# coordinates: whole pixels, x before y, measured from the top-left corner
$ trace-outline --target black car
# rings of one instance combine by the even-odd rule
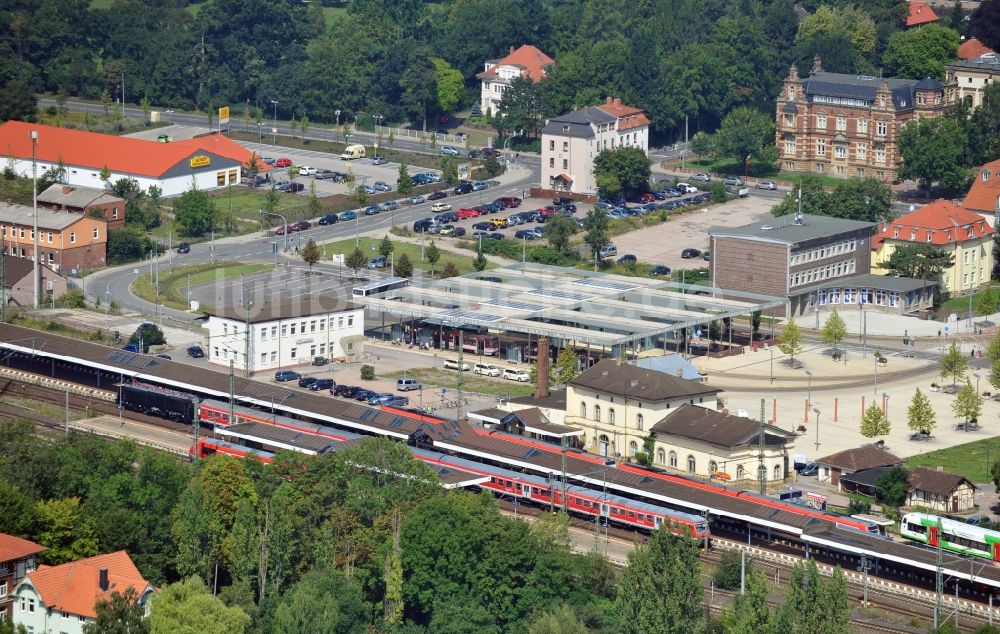
[[[338,172],[334,172],[331,178],[335,183],[346,183],[349,179],[349,175],[345,173]]]
[[[426,218],[415,221],[413,225],[413,231],[418,233],[422,233],[427,231],[432,225],[436,224],[434,220],[430,218]]]
[[[372,396],[377,393],[370,390],[364,389],[359,389],[350,397],[357,401],[366,402]]]
[[[468,151],[468,158],[472,159],[476,159],[480,157],[481,153],[479,150],[473,149]]]
[[[308,386],[309,390],[313,391],[328,390],[334,388],[335,384],[334,379],[317,379]]]
[[[491,232],[488,237],[491,239],[497,240],[501,240],[505,239],[505,235],[503,233],[497,232]]]
[[[447,197],[447,193],[442,191],[437,191],[430,194],[426,197],[428,201],[433,201],[443,199]]]
[[[466,235],[466,229],[462,227],[456,227],[451,234],[452,237],[461,237]]]
[[[470,183],[460,183],[453,189],[453,194],[458,195],[470,193],[473,191],[473,185]]]
[[[569,197],[554,197],[552,203],[555,206],[559,206],[573,203],[573,199]]]
[[[627,254],[622,256],[617,259],[617,264],[637,263],[637,257],[631,254]]]
[[[299,387],[304,387],[308,388],[309,387],[318,380],[317,378],[308,376],[304,376],[299,379],[298,383]]]
[[[202,358],[206,356],[203,350],[200,346],[192,346],[187,349],[187,353],[189,357],[196,358]]]
[[[473,230],[484,231],[489,231],[493,228],[493,224],[489,222],[477,222],[472,225]]]
[[[681,256],[682,258],[687,259],[698,258],[703,254],[700,250],[692,248],[687,248],[682,251]]]
[[[662,265],[658,265],[653,267],[649,271],[649,275],[654,276],[668,275],[671,273],[671,269],[669,267]]]
[[[525,229],[527,230],[519,230],[515,232],[515,239],[521,239],[531,241],[536,240],[538,237],[534,231]]]
[[[182,242],[178,244],[176,251],[180,254],[186,254],[190,252],[190,244],[186,242]]]
[[[295,182],[291,182],[282,190],[288,193],[295,193],[303,191],[305,188],[304,184]]]
[[[356,389],[358,387],[344,384],[336,384],[330,392],[335,396],[342,396],[349,397],[351,391]]]
[[[339,218],[337,214],[328,214],[323,216],[318,219],[318,225],[330,225],[338,223]]]

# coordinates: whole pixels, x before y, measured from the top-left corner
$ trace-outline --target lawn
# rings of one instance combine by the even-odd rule
[[[271,264],[243,264],[232,262],[222,262],[213,264],[203,264],[177,268],[172,271],[160,270],[160,292],[158,297],[150,275],[145,275],[136,279],[132,286],[132,290],[138,297],[154,303],[158,300],[160,304],[180,310],[188,310],[187,294],[188,276],[190,275],[191,286],[232,278],[244,274],[250,274],[272,268]]]
[[[463,388],[464,392],[474,392],[493,395],[502,395],[508,398],[516,398],[530,395],[534,389],[533,384],[485,377],[468,372],[464,373]],[[416,378],[423,386],[446,387],[450,391],[456,391],[458,387],[458,372],[434,368],[417,368],[408,370],[379,375],[380,378],[399,378],[403,377]],[[471,366],[474,361],[471,356],[467,355],[463,359]]]
[[[956,311],[963,315],[967,316],[969,307],[969,296],[952,298],[942,303],[939,310],[944,311]],[[972,304],[973,314],[977,316],[983,315],[978,308],[980,299],[983,293],[979,292],[972,295]],[[1000,285],[991,285],[991,291],[996,298],[998,289]]]
[[[445,240],[435,240],[440,253],[440,259],[435,266],[435,271],[440,271],[449,260],[454,263],[462,275],[476,271],[472,265],[475,256],[441,248],[446,244]],[[429,271],[431,267],[430,263],[421,259],[421,248],[420,244],[405,242],[394,239],[394,255],[396,262],[403,253],[407,254],[416,269]],[[351,238],[323,245],[324,254],[327,258],[332,254],[339,253],[348,254],[355,249],[355,240]],[[361,237],[359,249],[367,256],[373,257],[376,253],[382,238],[375,238]],[[497,264],[489,261],[487,269],[497,268]],[[376,252],[371,251],[374,244]],[[424,247],[430,244],[429,239]]]
[[[946,471],[963,475],[971,481],[978,484],[992,481],[988,473],[988,461],[995,461],[1000,458],[1000,438],[989,438],[912,456],[906,460],[906,466],[910,468],[922,466],[934,469],[940,466]]]
[[[764,165],[751,162],[749,170],[749,177],[772,179],[797,184],[805,175],[818,179],[824,186],[833,187],[843,182],[847,179],[832,176],[812,173],[805,173],[783,172],[771,166]],[[711,159],[705,158],[696,160],[687,160],[684,164],[687,169],[734,175],[744,177],[744,170],[741,163],[730,158],[719,158]],[[681,164],[679,161],[672,161],[670,166],[679,168]]]

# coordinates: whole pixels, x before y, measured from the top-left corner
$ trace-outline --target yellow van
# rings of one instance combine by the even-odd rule
[[[351,145],[346,147],[344,151],[340,156],[341,159],[346,160],[365,158],[366,154],[365,146],[361,145]]]

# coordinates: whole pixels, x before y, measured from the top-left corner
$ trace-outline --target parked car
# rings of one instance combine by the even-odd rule
[[[438,202],[431,206],[433,207],[430,209],[435,212],[448,211],[453,207],[448,203],[442,202]]]
[[[447,197],[447,193],[442,191],[433,192],[427,196],[427,200],[434,201],[443,199]]]
[[[465,371],[469,371],[470,367],[468,363],[463,362],[460,364],[458,360],[454,359],[444,359],[444,368]]]
[[[476,159],[480,157],[481,153],[480,151],[476,149],[471,149],[473,150],[469,150],[467,154],[468,158],[472,159]]]
[[[398,203],[394,200],[390,200],[382,203],[380,208],[384,211],[392,211],[398,209],[399,207]]]
[[[330,179],[337,183],[346,183],[349,179],[349,175],[345,173],[335,171]]]
[[[317,168],[310,166],[299,166],[298,171],[299,175],[308,176],[315,176],[317,172]]]
[[[272,188],[276,190],[283,191],[291,182],[287,180],[279,180],[272,183]]]
[[[502,377],[504,379],[522,382],[528,382],[530,378],[529,372],[523,369],[503,368]]]
[[[282,190],[288,193],[297,193],[305,190],[304,184],[296,182],[291,182]]]
[[[385,157],[377,156],[372,158],[372,164],[375,165],[383,165],[388,163],[389,161]]]
[[[501,373],[500,369],[498,367],[491,364],[481,363],[475,363],[473,373],[493,377],[499,377]]]
[[[335,396],[339,396],[350,397],[351,393],[358,388],[354,386],[342,384],[337,384],[331,392]]]
[[[336,173],[332,170],[326,169],[318,169],[315,174],[314,177],[318,180],[332,179]]]
[[[450,235],[453,237],[461,237],[466,235],[466,229],[462,227],[455,227]]]
[[[328,214],[321,217],[317,220],[318,225],[330,225],[338,223],[339,218],[337,214]]]
[[[725,185],[737,187],[738,186],[742,186],[743,182],[739,177],[727,177],[722,180],[723,184]]]
[[[392,191],[392,187],[387,183],[383,181],[376,181],[373,185],[374,189],[379,192],[387,192]]]
[[[514,208],[518,207],[522,204],[522,200],[520,198],[511,196],[513,197],[503,197],[496,200],[502,205],[506,208]]]
[[[359,216],[356,211],[350,210],[352,211],[348,211],[342,212],[338,215],[340,221],[345,221],[355,219]]]
[[[678,183],[677,188],[685,194],[690,194],[698,192],[698,188],[692,185],[685,183]]]
[[[311,223],[305,220],[301,220],[296,222],[289,226],[290,231],[297,232],[307,230],[311,228]]]
[[[465,183],[460,183],[453,189],[453,194],[458,195],[466,194],[472,192],[473,188],[472,183],[464,182]]]
[[[671,272],[671,268],[663,265],[659,265],[652,267],[649,271],[649,276],[656,276],[669,275]]]
[[[301,376],[300,374],[294,371],[288,370],[280,370],[275,373],[275,380],[279,382],[285,382],[294,380],[298,380]]]
[[[776,184],[771,181],[762,181],[754,186],[757,189],[772,190],[772,191],[777,189]]]
[[[177,253],[182,254],[186,254],[190,252],[190,244],[186,242],[180,242],[177,247]]]
[[[172,356],[165,354],[157,354],[156,356],[157,358],[161,358],[167,360],[172,360]]]
[[[409,401],[408,397],[397,395],[392,395],[380,401],[383,406],[404,407],[409,407]]]
[[[819,465],[815,463],[810,463],[799,470],[799,475],[804,476],[813,476],[818,474],[819,469]]]
[[[691,259],[701,257],[702,253],[699,249],[691,248],[687,248],[682,250],[681,257],[685,259]]]
[[[292,161],[288,158],[278,158],[274,163],[276,167],[282,168],[286,168],[292,166]]]
[[[359,388],[353,392],[351,398],[357,401],[362,402],[366,402],[369,398],[375,394],[375,392],[363,388]]]
[[[373,405],[377,405],[382,404],[385,400],[394,396],[394,394],[387,392],[383,392],[381,393],[373,393],[367,400],[368,404]]]
[[[379,255],[375,257],[370,259],[367,266],[370,269],[383,268],[387,266],[387,258],[383,255]]]
[[[262,157],[261,159],[265,164],[270,165],[275,165],[276,161],[277,160],[272,157]]]
[[[493,232],[488,235],[488,238],[496,240],[501,240],[505,239],[505,235],[503,233],[497,232]]]
[[[421,195],[413,195],[409,200],[409,204],[414,205],[421,204],[425,202],[425,197]]]
[[[372,205],[364,210],[364,215],[368,216],[375,215],[381,213],[382,209],[379,205]]]
[[[396,385],[396,390],[406,392],[406,391],[422,389],[422,385],[414,378],[398,378]]]
[[[200,346],[192,346],[188,347],[186,351],[189,357],[194,358],[204,358],[205,354],[203,350]]]
[[[440,151],[441,154],[452,156],[456,156],[460,155],[459,150],[453,147],[448,145],[443,145],[445,146],[441,146]]]
[[[477,222],[472,225],[473,230],[482,231],[491,231],[494,227],[492,220],[488,222]]]
[[[534,231],[529,229],[519,230],[515,232],[515,239],[521,239],[529,241],[537,240],[538,236]]]
[[[298,381],[299,387],[307,388],[309,387],[318,380],[316,377],[302,376]]]
[[[483,181],[474,181],[472,184],[473,191],[482,191],[488,189],[488,184]]]
[[[612,257],[617,255],[617,250],[616,246],[612,244],[608,244],[600,248],[598,254],[600,258]]]
[[[690,177],[692,181],[693,180],[700,182],[709,182],[711,179],[710,175],[706,173],[698,173]]]
[[[634,263],[637,262],[637,257],[631,254],[627,254],[618,258],[617,263],[620,264]]]
[[[436,221],[431,218],[423,218],[425,219],[420,219],[414,222],[413,227],[414,232],[420,233],[427,232],[432,225],[436,225]]]
[[[443,236],[451,236],[455,228],[454,226],[449,224],[444,226],[440,228],[439,234]]]
[[[497,158],[501,156],[501,152],[494,148],[484,147],[480,149],[480,153],[485,157]]]
[[[316,379],[313,383],[308,386],[308,389],[312,391],[328,390],[332,389],[335,385],[334,379],[324,378],[322,379]]]

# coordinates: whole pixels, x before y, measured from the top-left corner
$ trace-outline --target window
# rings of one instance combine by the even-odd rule
[[[70,616],[68,612],[63,611],[61,614],[62,619],[66,619],[68,620]]]
[[[786,126],[795,126],[795,114],[786,113],[784,116],[784,122]]]
[[[736,473],[736,479],[739,480],[744,479],[745,475],[745,470],[743,466],[742,465],[738,465]]]
[[[773,469],[773,477],[776,481],[782,479],[782,469],[780,465],[775,465]]]
[[[616,414],[614,409],[613,408],[609,408],[608,415],[608,423],[612,425],[616,424]]]
[[[20,227],[19,230],[19,238],[23,238],[22,239],[25,237],[25,231],[23,227]]]
[[[117,209],[113,209],[112,212],[112,219],[118,219],[118,211]]]
[[[867,145],[863,143],[858,143],[856,146],[856,155],[859,160],[867,160]]]
[[[35,600],[33,599],[28,599],[28,610],[26,610],[30,613],[34,613],[35,611]]]
[[[563,144],[563,151],[568,151],[569,149],[569,145],[568,141],[564,141]]]
[[[353,326],[354,320],[354,316],[349,316],[348,319],[348,324],[347,322],[348,327],[349,327]]]
[[[262,352],[261,354],[260,352],[260,363],[263,364],[267,362],[267,354],[266,352]]]
[[[826,139],[817,139],[816,144],[816,152],[817,156],[826,156]]]
[[[657,456],[656,460],[658,464],[665,464],[666,453],[665,453],[664,449],[660,448],[657,451],[656,457]]]
[[[587,416],[587,407],[585,402],[581,402],[580,405],[580,417],[582,418],[586,418]]]
[[[884,148],[876,148],[875,153],[875,161],[883,164],[886,160],[886,152]]]
[[[845,145],[840,145],[838,144],[835,148],[835,158],[846,158],[847,153]]]
[[[836,119],[836,130],[841,131],[846,131],[847,127],[847,118],[844,116],[838,116]]]
[[[887,122],[879,120],[876,125],[876,136],[886,136],[887,132]]]
[[[292,347],[290,351],[290,358],[294,360],[297,356],[297,348]]]
[[[271,328],[271,332],[270,334],[271,338],[276,338],[277,336],[277,326],[272,326]],[[284,331],[281,333],[284,334]]]
[[[554,140],[550,140],[549,148],[550,150],[554,150],[555,146],[555,144]]]
[[[634,458],[636,456],[637,452],[637,444],[635,441],[631,441],[629,445],[629,455]]]
[[[690,455],[687,458],[687,471],[690,473],[696,473],[696,462],[694,456]]]
[[[96,226],[93,230],[93,238],[95,239],[99,239],[99,230]]]
[[[817,128],[822,129],[827,129],[827,119],[826,115],[817,115]]]
[[[270,360],[273,364],[277,359],[277,355],[276,351],[271,351],[270,354]]]
[[[316,321],[314,320],[313,319],[310,323],[310,332],[316,332]]]
[[[675,451],[670,451],[669,456],[669,466],[676,468],[678,463],[677,455]]]
[[[71,232],[70,235],[70,243],[75,243],[76,241],[76,234],[75,232]]]
[[[599,405],[595,405],[593,409],[594,409],[594,420],[598,422],[601,422],[601,409]]]
[[[290,333],[292,336],[296,335],[297,330],[297,323],[292,322],[290,326]]]
[[[226,185],[226,171],[221,171],[217,173],[217,186],[221,187]]]
[[[1,584],[0,585],[0,598],[6,597],[8,592],[8,585],[6,581]]]
[[[554,169],[555,161],[554,157],[550,157],[549,162],[549,167]]]
[[[562,168],[564,169],[568,169],[568,159],[563,159],[562,164]]]
[[[644,427],[644,418],[642,414],[637,414],[636,419],[636,424],[637,430],[642,431]]]
[[[786,141],[784,146],[786,154],[794,154],[796,151],[796,142],[794,138],[784,140]]]

